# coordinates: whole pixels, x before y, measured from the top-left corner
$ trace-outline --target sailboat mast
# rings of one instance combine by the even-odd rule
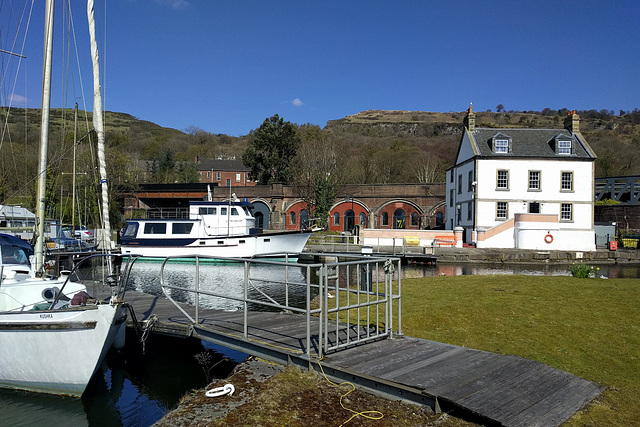
[[[104,128],[102,114],[102,105],[100,81],[99,68],[99,58],[95,33],[94,3],[93,0],[87,0],[87,11],[91,44],[91,51],[93,70],[93,83],[94,91],[93,114],[93,125],[97,134],[98,144],[98,155],[102,200],[102,213],[104,233],[104,243],[107,250],[112,250],[112,245],[111,229],[109,217],[108,192],[108,184],[106,171],[105,150],[105,143]]]
[[[76,164],[77,146],[78,114],[78,105],[79,104],[75,103],[74,114],[74,135],[73,158],[72,181],[72,219],[71,223],[72,227],[72,238],[75,234],[75,211],[76,189]]]
[[[36,204],[36,222],[37,226],[36,239],[34,250],[35,260],[34,270],[38,271],[44,266],[44,244],[46,183],[47,177],[49,124],[51,89],[52,61],[53,39],[53,22],[54,0],[47,0],[45,6],[45,32],[43,66],[43,85],[42,89],[40,154]]]

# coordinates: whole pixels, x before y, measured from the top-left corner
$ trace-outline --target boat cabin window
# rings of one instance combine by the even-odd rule
[[[215,215],[218,213],[216,212],[217,208],[215,207],[210,207],[206,208],[204,207],[200,207],[199,210],[199,214],[202,215]]]
[[[166,223],[146,223],[144,229],[144,234],[165,234],[166,232]]]
[[[220,212],[220,214],[224,216],[227,215],[227,208],[225,207],[221,207]]]
[[[28,256],[24,249],[16,246],[8,245],[3,245],[0,249],[2,260],[2,264],[16,264],[29,265]]]
[[[124,237],[129,237],[133,238],[136,236],[138,229],[138,224],[137,222],[133,222],[131,223],[127,223],[126,227],[122,235]]]
[[[173,223],[172,226],[172,233],[175,234],[190,234],[191,231],[193,226],[193,223]]]
[[[231,208],[231,215],[234,216],[238,216],[239,214],[238,210],[234,207],[235,208]]]

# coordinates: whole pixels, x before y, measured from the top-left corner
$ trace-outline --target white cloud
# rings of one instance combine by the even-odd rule
[[[298,98],[294,98],[296,99],[292,100],[292,104],[297,107],[304,105],[304,103]]]
[[[183,9],[189,6],[189,2],[186,0],[155,0],[157,3],[171,7],[173,9]]]
[[[12,93],[10,101],[10,105],[11,105],[15,107],[26,107],[27,103],[27,99],[21,95],[13,94]]]

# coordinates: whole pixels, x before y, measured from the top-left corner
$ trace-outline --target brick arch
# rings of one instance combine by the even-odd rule
[[[268,199],[262,198],[253,198],[255,199],[251,199],[250,202],[252,204],[257,203],[261,203],[267,206],[270,212],[273,212],[274,210],[273,206],[271,204]]]
[[[399,209],[403,209],[405,216],[405,220],[403,224],[403,228],[408,229],[418,229],[422,228],[421,219],[424,214],[424,210],[417,204],[411,200],[403,199],[392,199],[382,204],[374,211],[372,216],[375,222],[375,228],[382,229],[390,229],[394,228],[394,213]],[[411,214],[415,212],[418,215],[417,224],[413,224],[411,220]],[[384,215],[387,214],[387,224],[384,223]]]
[[[285,230],[298,230],[305,227],[301,227],[301,212],[306,209],[307,213],[307,220],[309,217],[309,207],[307,202],[302,199],[296,199],[288,203],[287,203],[284,209],[285,225]],[[307,225],[308,227],[308,220]]]
[[[355,199],[342,199],[333,204],[329,212],[329,221],[328,228],[332,231],[344,231],[345,223],[345,213],[353,209],[355,225],[359,225],[360,213],[365,213],[365,228],[372,228],[370,222],[370,217],[371,209],[366,204],[359,200],[354,198]],[[338,221],[336,223],[336,213]]]
[[[270,229],[274,229],[271,225],[271,216],[273,212],[273,208],[270,203],[266,200],[262,198],[257,198],[250,201],[254,208],[253,213],[256,218],[260,213],[263,217],[262,223],[262,227],[259,227],[258,219],[257,217],[256,223],[257,228]]]
[[[442,228],[446,223],[446,201],[440,201],[440,202],[431,207],[425,216],[425,228],[436,228],[436,216],[439,211],[443,214],[443,221]]]

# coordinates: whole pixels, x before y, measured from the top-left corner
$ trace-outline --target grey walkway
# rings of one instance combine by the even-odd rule
[[[320,362],[325,372],[335,378],[345,379],[367,388],[371,391],[429,405],[468,419],[477,420],[486,425],[523,426],[558,426],[600,394],[603,388],[594,383],[540,363],[519,357],[502,355],[404,336],[374,342],[329,354]],[[243,339],[243,313],[200,309],[201,323],[193,330],[197,336],[259,356],[283,360],[301,360],[306,352],[306,329],[304,316],[291,314],[266,312],[249,312],[248,340]],[[134,308],[140,321],[155,313],[159,318],[159,324],[155,328],[156,332],[178,335],[190,334],[189,320],[165,298],[130,292],[125,298]],[[352,334],[362,333],[355,325],[351,330]],[[340,340],[346,337],[330,336],[329,340]],[[309,366],[318,367],[316,361]],[[317,335],[311,343],[317,343]]]

